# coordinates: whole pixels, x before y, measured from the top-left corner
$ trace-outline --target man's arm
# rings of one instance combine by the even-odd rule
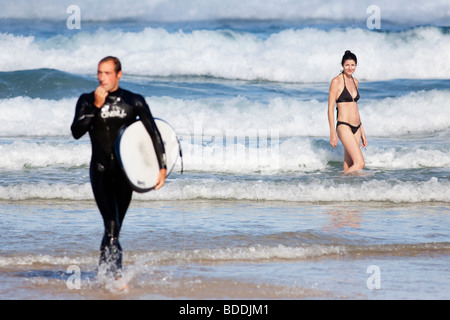
[[[78,100],[76,107],[75,114],[73,122],[71,126],[71,131],[74,138],[77,139],[81,138],[90,128],[92,122],[95,116],[100,110],[95,106],[93,102],[93,98],[91,94],[83,94]]]
[[[155,186],[155,190],[159,189],[164,185],[167,173],[166,158],[165,150],[161,135],[157,127],[149,107],[142,96],[138,96],[136,103],[136,107],[138,108],[138,114],[141,120],[148,132],[152,140],[155,150],[159,164],[160,170],[157,180],[157,185]]]

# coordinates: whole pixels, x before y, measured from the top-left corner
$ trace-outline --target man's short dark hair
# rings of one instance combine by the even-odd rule
[[[108,56],[100,60],[99,64],[110,61],[113,61],[115,66],[115,70],[116,74],[123,69],[121,68],[121,64],[120,60],[116,57],[112,56]]]

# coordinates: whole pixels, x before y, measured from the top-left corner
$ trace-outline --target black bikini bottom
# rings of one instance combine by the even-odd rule
[[[353,126],[350,124],[346,122],[337,121],[336,128],[340,125],[346,125],[350,127],[353,134],[355,134],[359,129],[361,125],[360,123],[358,126]]]

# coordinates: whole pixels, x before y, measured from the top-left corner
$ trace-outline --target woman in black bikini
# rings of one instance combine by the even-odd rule
[[[363,169],[365,165],[364,159],[361,151],[360,146],[367,147],[367,139],[360,118],[357,103],[360,97],[358,90],[358,80],[353,78],[353,73],[355,72],[357,61],[356,55],[347,50],[342,59],[343,72],[334,78],[331,83],[329,92],[328,109],[328,119],[330,127],[330,143],[333,148],[337,147],[338,136],[345,148],[343,169],[345,173],[351,173]],[[334,108],[335,104],[337,112],[337,123],[335,128],[334,124]]]

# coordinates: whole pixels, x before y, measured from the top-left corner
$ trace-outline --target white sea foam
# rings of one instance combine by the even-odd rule
[[[91,33],[82,31],[73,35],[60,35],[47,39],[37,39],[32,36],[18,36],[10,34],[0,33],[0,71],[8,71],[43,68],[50,68],[74,73],[91,74],[98,61],[106,55],[115,55],[121,58],[126,74],[152,76],[210,76],[229,79],[256,80],[263,80],[286,82],[327,82],[341,70],[340,60],[344,51],[350,49],[358,55],[358,67],[355,76],[363,80],[380,80],[404,78],[416,79],[433,78],[447,78],[450,73],[450,66],[446,63],[450,49],[450,35],[442,30],[434,27],[419,27],[405,31],[385,33],[361,29],[334,29],[327,31],[310,28],[294,30],[290,29],[271,35],[265,40],[251,33],[222,30],[215,31],[205,30],[169,32],[161,28],[148,28],[138,32],[129,32],[99,29]],[[94,42],[97,50],[91,50]]]
[[[267,132],[263,132],[265,136],[255,137],[250,137],[246,140],[232,137],[225,140],[218,140],[213,143],[207,143],[200,137],[186,137],[181,142],[183,153],[183,165],[185,171],[193,171],[217,173],[259,173],[264,174],[313,172],[319,170],[328,170],[330,162],[342,161],[343,155],[343,150],[340,145],[335,151],[331,148],[325,138],[320,139],[293,137],[277,141],[276,136],[266,136]],[[25,141],[16,141],[12,143],[4,143],[0,145],[0,151],[2,155],[1,170],[19,170],[35,168],[57,167],[63,168],[89,167],[91,148],[87,139],[81,143],[69,141],[36,141],[32,139]],[[376,169],[406,169],[429,168],[443,168],[450,167],[450,148],[446,144],[431,146],[424,143],[411,147],[399,145],[382,140],[371,142],[371,146],[364,151],[367,168]],[[270,144],[260,138],[271,137]],[[181,169],[179,161],[175,170]]]
[[[339,184],[318,179],[307,183],[301,180],[296,184],[291,181],[277,182],[259,180],[255,182],[239,181],[216,181],[212,180],[196,181],[175,181],[160,192],[136,195],[136,199],[149,200],[175,200],[198,199],[239,200],[253,200],[312,202],[350,202],[354,201],[367,202],[374,202],[414,203],[432,201],[448,202],[450,198],[450,185],[448,181],[443,179],[432,178],[428,181],[419,181],[405,182],[393,180],[389,181],[382,181],[372,180],[361,183],[343,183]]]
[[[125,253],[127,256],[127,261],[137,267],[143,267],[147,265],[153,265],[157,263],[183,261],[254,261],[270,259],[306,259],[314,257],[340,254],[344,254],[346,250],[345,246],[339,246],[316,245],[301,247],[290,247],[281,245],[275,246],[269,246],[255,245],[248,247],[230,247],[218,249],[208,249],[181,251],[153,251],[141,253]],[[30,254],[22,256],[4,257],[0,258],[0,267],[20,267],[34,265],[52,265],[56,266],[63,265],[70,265],[91,264],[95,265],[98,261],[98,257],[86,255],[81,258],[79,257],[42,255],[44,254],[35,255]]]
[[[328,170],[330,162],[341,162],[344,154],[340,145],[335,151],[328,144],[328,126],[325,114],[325,103],[314,100],[306,101],[293,98],[273,98],[266,103],[252,101],[242,97],[227,99],[207,99],[189,100],[166,97],[146,97],[155,116],[161,116],[174,126],[181,140],[184,169],[190,171],[239,174],[243,173],[258,174],[314,172]],[[412,93],[400,97],[369,101],[360,104],[360,111],[369,141],[369,146],[364,152],[367,168],[376,169],[449,168],[449,147],[436,141],[432,145],[419,140],[411,145],[389,140],[398,136],[443,133],[443,138],[450,125],[450,110],[442,107],[450,97],[449,91],[432,90]],[[87,135],[77,142],[69,135],[76,99],[48,100],[17,97],[0,100],[0,116],[4,124],[0,129],[4,141],[1,146],[2,158],[0,170],[20,170],[28,168],[62,167],[69,168],[89,165],[90,155],[90,145]],[[17,197],[7,192],[4,198]],[[26,192],[31,195],[36,191],[32,188]]]
[[[418,168],[450,168],[450,147],[447,145],[443,146],[441,150],[430,148],[424,145],[409,147],[401,146],[403,147],[384,147],[379,145],[375,147],[368,149],[366,153],[366,165],[371,168],[386,168],[395,169]]]
[[[47,167],[54,166],[75,167],[87,165],[90,158],[91,148],[89,144],[84,144],[80,145],[57,142],[47,142],[23,141],[17,140],[12,143],[0,144],[0,152],[2,155],[2,162],[0,165],[0,169],[18,170],[26,168]]]
[[[309,202],[382,202],[405,203],[436,202],[447,202],[450,198],[450,184],[448,180],[435,178],[425,181],[400,181],[395,179],[378,181],[370,180],[359,183],[355,183],[349,180],[348,183],[337,183],[330,180],[323,180],[319,179],[306,181],[299,179],[297,184],[295,178],[281,181],[259,180],[253,181],[234,179],[217,180],[213,178],[195,179],[186,180],[177,178],[167,179],[167,184],[160,190],[143,194],[135,194],[135,199],[143,201],[154,200],[172,200],[170,201],[199,199],[220,200],[231,200]],[[0,186],[0,199],[5,200],[59,199],[66,200],[93,200],[91,187],[89,183],[81,184],[43,183],[27,183],[11,186]]]
[[[267,103],[256,102],[242,97],[224,100],[185,100],[166,97],[152,97],[147,99],[154,114],[166,117],[174,124],[180,134],[185,135],[200,132],[210,137],[220,132],[224,133],[227,129],[242,130],[250,134],[250,130],[267,129],[278,130],[281,137],[292,136],[329,136],[328,121],[326,117],[327,103],[316,99],[304,100],[293,98],[279,97],[270,99]],[[414,134],[447,130],[450,126],[450,109],[445,107],[450,98],[450,91],[434,90],[430,91],[413,92],[400,97],[361,101],[359,107],[362,121],[368,135],[380,137]],[[184,110],[180,114],[177,110]]]
[[[450,91],[445,91],[434,90],[425,92],[427,91],[412,92],[400,97],[382,99],[361,104],[361,116],[368,133],[378,136],[394,136],[400,134],[414,134],[422,132],[430,132],[448,130],[450,127],[450,109],[445,107],[450,96]]]
[[[80,258],[79,256],[75,257],[61,256],[48,255],[42,254],[28,254],[23,256],[17,255],[8,257],[4,256],[0,258],[0,267],[19,267],[35,265],[60,265],[67,266],[71,265],[90,264],[94,264],[98,261],[98,257],[93,257],[85,256]]]
[[[202,139],[208,142],[214,137],[219,138],[226,135],[227,130],[238,136],[241,134],[253,136],[260,130],[266,130],[270,136],[270,130],[278,131],[280,137],[306,136],[327,137],[329,133],[326,111],[327,107],[326,102],[315,100],[302,100],[294,98],[278,97],[270,99],[267,103],[253,101],[243,97],[227,99],[195,99],[191,100],[166,97],[147,97],[147,101],[155,117],[161,117],[173,125],[179,135],[187,137],[194,134],[206,136]],[[447,130],[450,126],[450,109],[445,107],[450,98],[450,91],[440,90],[413,92],[400,97],[361,101],[359,107],[362,120],[367,134],[373,137],[390,137],[408,134],[430,133]],[[3,124],[0,128],[0,136],[69,136],[77,99],[73,98],[59,100],[33,99],[26,96],[0,100],[0,119]]]
[[[229,19],[254,19],[261,20],[272,19],[291,20],[320,19],[337,21],[342,20],[359,20],[365,22],[370,14],[366,9],[372,4],[378,5],[382,21],[396,21],[400,23],[443,23],[448,21],[450,14],[447,0],[435,0],[424,5],[423,2],[402,0],[393,1],[385,0],[379,0],[372,2],[353,0],[342,2],[331,2],[327,0],[316,0],[312,6],[309,1],[287,0],[268,0],[263,2],[256,0],[245,1],[233,0],[222,1],[218,0],[203,1],[199,0],[188,1],[180,0],[156,0],[152,1],[138,0],[131,2],[122,0],[98,1],[78,0],[74,3],[73,1],[41,0],[33,1],[17,0],[4,3],[0,15],[3,18],[46,19],[61,21],[66,20],[70,14],[65,14],[69,5],[75,4],[80,7],[82,20],[104,21],[118,19],[131,19],[145,21],[179,21]]]
[[[342,244],[318,244],[308,245],[300,243],[296,246],[289,246],[280,244],[271,246],[256,244],[250,246],[234,247],[228,247],[212,249],[207,248],[186,250],[169,250],[138,252],[125,252],[125,271],[132,269],[134,273],[149,272],[148,267],[163,264],[186,262],[212,262],[235,261],[264,261],[269,260],[273,261],[278,259],[285,260],[303,260],[320,257],[335,256],[343,256],[356,253],[369,255],[384,252],[391,254],[397,252],[438,252],[448,250],[448,243],[395,244],[391,245],[367,245],[363,246]],[[0,257],[0,267],[11,268],[15,267],[44,266],[68,266],[72,265],[81,266],[90,265],[95,267],[98,262],[98,256],[86,254],[82,256],[65,256],[38,254],[27,254],[8,257]],[[59,274],[63,280],[71,275],[67,271],[66,278],[64,274]],[[40,271],[36,270],[37,276]]]
[[[323,256],[340,255],[347,253],[347,248],[342,245],[323,245],[301,246],[294,247],[281,245],[273,246],[262,245],[254,244],[256,245],[245,247],[230,247],[215,249],[206,249],[178,251],[160,251],[136,254],[133,258],[136,265],[141,266],[157,263],[166,262],[171,262],[183,260],[192,261],[257,261],[273,259],[295,260],[300,259],[305,259]]]
[[[326,104],[316,100],[304,101],[293,98],[274,98],[265,103],[252,101],[245,98],[188,100],[165,97],[146,97],[155,116],[159,116],[170,122],[176,130],[181,141],[185,170],[216,172],[279,172],[280,168],[285,172],[305,172],[326,169],[329,161],[342,161],[342,151],[340,147],[335,151],[328,145],[329,130],[326,115]],[[370,145],[364,152],[368,168],[394,168],[449,167],[449,149],[442,142],[429,145],[425,142],[415,143],[412,147],[387,141],[407,134],[424,135],[442,132],[444,136],[450,125],[450,109],[443,107],[450,98],[450,91],[433,91],[413,93],[395,98],[388,98],[361,103],[360,112]],[[70,130],[76,99],[48,100],[18,97],[0,100],[0,118],[3,122],[0,133],[4,140],[0,147],[2,158],[0,169],[11,169],[18,170],[28,167],[62,166],[69,167],[88,166],[90,157],[90,145],[87,135],[81,140],[76,141],[71,136]]]
[[[0,130],[0,136],[57,136],[70,134],[70,126],[74,116],[76,99],[49,100],[36,98],[34,99],[27,97],[15,97],[17,98],[5,99],[0,100],[0,120],[2,123]]]

